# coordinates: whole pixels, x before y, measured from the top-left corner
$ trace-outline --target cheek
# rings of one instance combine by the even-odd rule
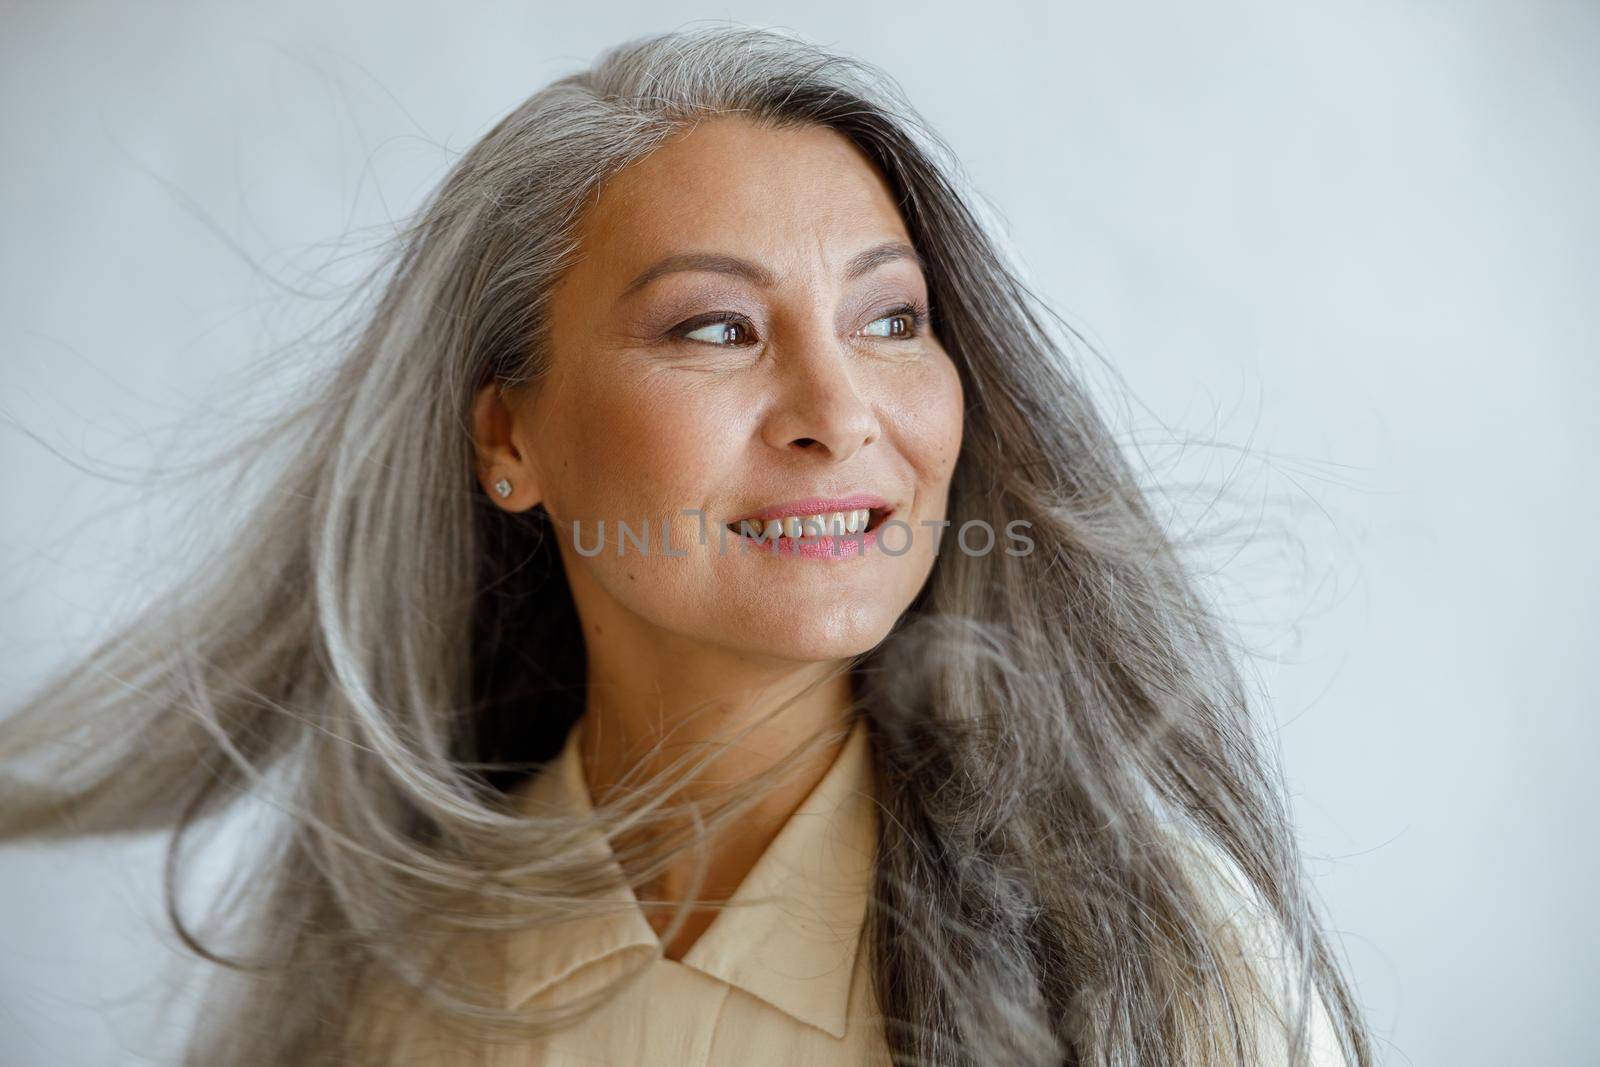
[[[916,471],[922,489],[931,491],[948,485],[960,452],[964,418],[964,400],[958,372],[947,356],[896,383],[893,413],[896,436],[901,451]]]
[[[659,516],[663,510],[701,505],[708,473],[718,469],[729,451],[725,443],[732,428],[715,403],[716,390],[697,390],[647,374],[594,376],[569,391],[564,452],[565,476],[559,479],[559,493],[570,514],[628,519]]]

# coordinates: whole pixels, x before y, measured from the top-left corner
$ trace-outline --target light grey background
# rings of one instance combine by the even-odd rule
[[[51,446],[0,424],[0,694],[8,698],[158,586],[168,513],[80,468],[150,463],[247,359],[289,335],[300,291],[343,276],[341,235],[407,213],[462,149],[529,93],[617,40],[712,15],[789,26],[887,66],[954,147],[999,213],[1038,290],[1094,341],[1141,401],[1124,435],[1155,447],[1165,478],[1227,480],[1234,533],[1261,532],[1215,583],[1251,645],[1312,870],[1389,1064],[1585,1064],[1600,1058],[1592,1011],[1599,988],[1590,762],[1597,749],[1595,686],[1585,664],[1596,630],[1596,448],[1600,6],[1581,2],[864,4],[817,0],[803,4],[589,4],[558,12],[527,3],[5,4],[1,60],[0,406]],[[0,851],[0,1064],[164,1063],[183,1019],[155,1027],[156,975],[181,956],[161,924],[154,844]]]

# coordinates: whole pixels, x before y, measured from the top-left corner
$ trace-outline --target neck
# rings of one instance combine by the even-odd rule
[[[845,726],[853,695],[849,676],[842,673],[802,692],[838,667],[836,663],[772,665],[742,663],[735,658],[712,651],[701,657],[670,655],[635,658],[624,670],[592,655],[580,742],[586,779],[596,803],[604,803],[626,776],[634,783],[646,781],[689,751],[714,753],[704,770],[678,794],[687,801],[705,795],[720,785],[745,780],[763,772],[814,733]],[[779,782],[780,793],[794,795],[795,807],[826,769],[837,750],[835,746]],[[781,713],[753,728],[735,743],[728,736],[760,720],[784,701],[793,700]]]
[[[587,700],[578,738],[585,778],[596,805],[606,802],[626,776],[631,786],[646,781],[689,751],[717,753],[673,799],[693,802],[722,785],[759,775],[812,734],[845,727],[853,696],[849,674],[842,673],[821,683],[735,743],[727,743],[728,734],[758,720],[838,667],[838,663],[761,663],[722,649],[686,649],[669,640],[636,645],[621,656],[600,642],[590,649]],[[725,901],[836,758],[840,745],[831,745],[787,771],[735,825],[708,840],[701,853],[685,852],[659,879],[635,889],[641,899],[673,901],[686,896],[696,861],[705,854],[708,865],[697,899]]]

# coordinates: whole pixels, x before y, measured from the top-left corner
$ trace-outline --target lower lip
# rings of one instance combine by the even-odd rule
[[[840,561],[862,557],[874,551],[877,541],[877,530],[846,536],[828,535],[792,539],[786,537],[773,541],[762,541],[743,535],[739,537],[741,551],[762,553],[774,556],[792,556],[807,559]]]

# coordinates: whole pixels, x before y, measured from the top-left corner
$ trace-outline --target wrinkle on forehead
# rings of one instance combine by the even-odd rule
[[[630,277],[654,258],[679,250],[728,252],[760,260],[782,274],[815,264],[830,272],[862,246],[889,238],[910,239],[887,182],[873,162],[841,133],[817,125],[775,130],[738,117],[720,117],[695,127],[615,175],[585,216],[581,232],[591,260],[608,278],[631,269]],[[796,263],[802,248],[814,249],[816,259]]]

